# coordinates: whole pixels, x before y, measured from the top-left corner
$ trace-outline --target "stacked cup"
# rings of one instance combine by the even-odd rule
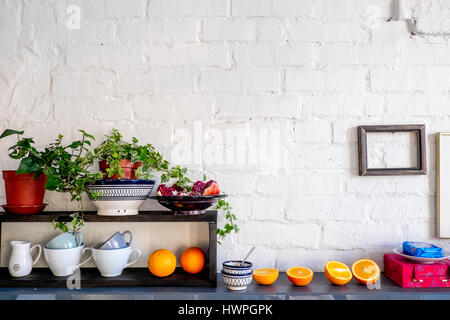
[[[231,260],[223,262],[222,277],[224,282],[227,286],[229,290],[245,290],[252,281],[252,273],[253,275],[252,263],[247,261],[242,262],[242,261]]]
[[[73,274],[77,268],[86,263],[92,258],[92,254],[84,261],[80,263],[82,255],[90,248],[84,248],[82,233],[76,232],[67,232],[57,236],[48,242],[44,247],[44,256],[47,263],[54,276],[68,276]]]
[[[113,277],[121,275],[122,270],[137,262],[141,256],[141,251],[138,249],[131,249],[132,234],[129,230],[122,233],[117,232],[109,238],[106,242],[97,244],[90,248],[92,251],[94,260],[100,272],[103,277]],[[132,262],[128,262],[133,252],[137,252],[137,256]],[[125,236],[129,234],[129,241],[126,241]]]

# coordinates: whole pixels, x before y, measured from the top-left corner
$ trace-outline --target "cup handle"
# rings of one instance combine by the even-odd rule
[[[82,256],[83,256],[85,252],[89,250],[91,253],[89,257],[84,261],[82,262],[78,265],[77,265],[76,269],[81,267],[81,266],[85,264],[89,261],[90,261],[93,256],[93,253],[91,248],[84,248],[82,251]]]
[[[77,246],[81,246],[83,242],[83,236],[80,232],[76,232],[75,235],[75,240],[77,244]]]
[[[126,268],[133,264],[137,262],[141,256],[141,250],[139,249],[132,249],[132,251],[131,250],[130,257],[133,253],[133,252],[137,252],[138,254],[137,258],[133,260],[133,261],[126,264],[125,267]]]
[[[122,233],[122,236],[126,237],[125,236],[127,233],[130,237],[129,241],[127,243],[128,246],[130,246],[132,242],[133,236],[132,238],[132,233],[130,231],[126,231]]]
[[[36,264],[40,257],[42,252],[42,248],[41,245],[37,244],[32,247],[31,246],[30,252],[32,252],[35,248],[39,248],[38,253],[36,257],[33,261],[32,265]]]

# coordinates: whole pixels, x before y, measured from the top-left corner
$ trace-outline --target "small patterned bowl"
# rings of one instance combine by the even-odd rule
[[[141,180],[137,179],[133,180],[105,179],[96,182],[88,188],[89,191],[98,194],[97,199],[93,199],[90,193],[87,194],[91,200],[102,201],[115,201],[146,200],[148,196],[152,191],[155,184],[155,180]]]
[[[155,180],[142,180],[136,179],[134,180],[104,179],[96,182],[88,188],[88,195],[91,200],[98,210],[97,215],[114,216],[137,215],[139,208],[144,202],[152,191],[155,184]],[[92,198],[91,191],[97,195],[96,199]]]
[[[247,273],[235,274],[231,273],[222,269],[222,274],[225,274],[231,276],[237,276],[241,277],[246,276],[253,275],[253,271],[252,269],[248,271],[245,272]]]
[[[222,272],[222,277],[225,284],[229,290],[237,291],[241,290],[245,290],[247,287],[252,281],[252,274],[246,275],[236,275],[232,276],[224,273]]]
[[[251,274],[253,273],[252,264],[251,262],[245,261],[241,267],[240,265],[242,261],[232,260],[229,261],[227,261],[223,262],[223,271],[225,274],[232,275],[246,275]]]

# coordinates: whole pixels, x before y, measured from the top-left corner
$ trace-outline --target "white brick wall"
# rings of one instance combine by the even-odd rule
[[[253,245],[258,246],[253,259],[258,267],[276,266],[282,269],[295,265],[305,265],[321,271],[326,260],[336,259],[349,263],[358,258],[370,257],[381,263],[383,252],[387,252],[404,240],[436,241],[445,246],[447,242],[434,239],[434,132],[450,130],[450,43],[443,37],[411,37],[405,22],[385,22],[391,15],[391,0],[364,1],[360,0],[99,0],[45,1],[0,1],[0,130],[10,127],[23,129],[43,146],[61,132],[72,138],[80,128],[101,136],[115,126],[128,136],[135,135],[144,142],[152,142],[170,158],[176,130],[184,128],[192,134],[198,122],[206,129],[219,129],[219,133],[241,130],[237,137],[239,141],[257,141],[242,152],[244,163],[210,163],[208,156],[199,156],[200,162],[187,164],[191,169],[203,169],[220,183],[240,219],[241,233],[228,239],[219,250],[219,260],[240,257]],[[427,124],[429,173],[423,177],[358,177],[357,172],[356,126],[362,124],[396,124],[423,123]],[[280,153],[280,161],[275,167],[250,162],[246,152],[252,148],[269,158],[268,146]],[[81,13],[80,29],[67,29],[68,5],[78,5]],[[62,202],[57,195],[48,192],[49,209],[73,208],[74,204]],[[276,145],[258,137],[260,129],[281,131]],[[11,169],[18,164],[4,155],[0,161],[2,168]],[[226,152],[236,146],[227,140],[215,144]],[[3,155],[12,141],[0,141]],[[149,200],[145,208],[157,208]],[[1,187],[0,202],[5,201]]]

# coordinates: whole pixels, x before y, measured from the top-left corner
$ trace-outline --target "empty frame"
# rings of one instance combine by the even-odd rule
[[[425,125],[372,125],[370,126],[358,126],[358,145],[359,167],[359,175],[364,176],[373,175],[377,176],[384,175],[426,175],[426,155],[425,132]],[[410,133],[414,138],[414,150],[412,151],[413,165],[402,167],[370,167],[368,152],[370,152],[368,142],[368,134],[378,134],[380,133]],[[400,149],[394,149],[394,152],[400,152],[405,151]],[[403,156],[407,157],[407,155],[399,154],[398,157]]]
[[[450,133],[437,133],[436,136],[436,233],[438,238],[450,238]]]

